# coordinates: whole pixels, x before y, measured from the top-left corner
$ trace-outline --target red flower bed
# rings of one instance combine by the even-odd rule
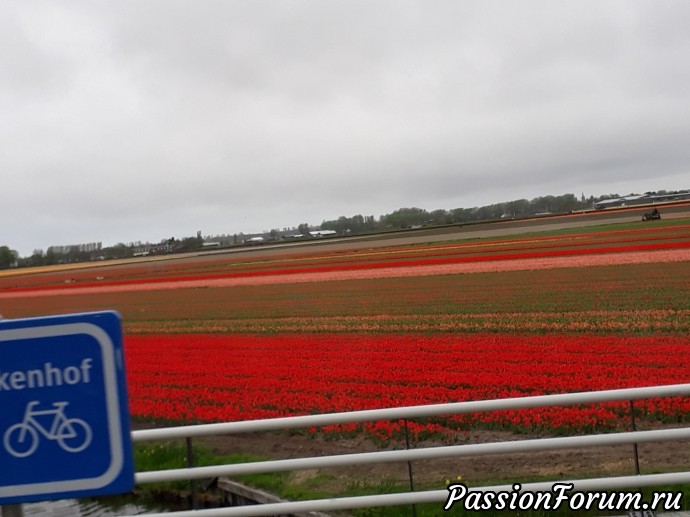
[[[125,340],[131,410],[135,417],[180,422],[230,421],[426,404],[690,382],[690,337],[632,337],[583,335],[445,334],[366,335],[346,334],[216,335],[154,335],[128,336]],[[627,402],[571,408],[550,408],[446,417],[412,424],[412,430],[417,437],[432,434],[452,434],[474,425],[520,430],[542,430],[548,432],[583,431],[627,426]],[[635,403],[640,410],[655,417],[679,419],[690,412],[690,401],[670,399]],[[400,432],[401,422],[384,422],[365,426],[369,432],[386,439]],[[329,430],[339,432],[355,430],[358,426],[341,426]]]

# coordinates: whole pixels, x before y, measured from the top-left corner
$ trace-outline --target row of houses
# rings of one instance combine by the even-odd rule
[[[174,242],[166,241],[158,244],[154,244],[146,243],[148,244],[139,245],[133,248],[133,256],[136,257],[143,256],[147,256],[152,254],[156,255],[173,253],[178,248]]]

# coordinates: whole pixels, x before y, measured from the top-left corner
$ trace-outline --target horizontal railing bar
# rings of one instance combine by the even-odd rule
[[[437,459],[441,458],[542,451],[573,448],[690,439],[690,428],[678,428],[674,429],[628,432],[501,442],[422,448],[407,450],[384,451],[278,460],[155,471],[137,473],[135,479],[137,484],[164,482],[188,479],[198,479],[261,473],[370,464]]]
[[[203,436],[312,427],[383,420],[396,420],[468,413],[568,405],[690,395],[690,384],[678,384],[674,385],[548,395],[537,396],[415,406],[312,415],[245,421],[192,425],[167,428],[132,431],[132,440],[136,442]]]
[[[334,511],[370,507],[376,507],[431,503],[444,503],[448,498],[449,493],[446,489],[416,492],[337,498],[236,507],[152,514],[148,517],[261,517],[311,511]],[[553,483],[574,483],[574,491],[593,491],[650,487],[690,483],[690,472],[627,476],[581,480],[564,480],[524,484],[521,488],[521,492],[536,491],[551,491]],[[502,491],[511,492],[514,484],[507,485],[482,487],[469,487],[470,491],[498,492]]]

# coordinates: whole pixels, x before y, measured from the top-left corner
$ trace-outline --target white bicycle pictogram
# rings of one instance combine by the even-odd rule
[[[39,401],[32,401],[27,404],[23,421],[9,427],[4,434],[3,442],[6,450],[12,455],[18,458],[24,458],[34,453],[39,443],[39,433],[49,440],[56,440],[62,449],[71,453],[77,453],[83,451],[90,444],[92,437],[92,430],[86,422],[78,418],[67,418],[64,409],[70,402],[55,402],[52,409],[34,409],[39,405]],[[45,417],[53,415],[49,429],[40,422],[36,417]]]

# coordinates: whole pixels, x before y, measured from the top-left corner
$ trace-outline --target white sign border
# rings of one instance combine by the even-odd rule
[[[28,339],[81,335],[85,334],[94,338],[100,346],[103,359],[103,377],[110,446],[111,460],[109,467],[99,476],[88,478],[4,486],[0,488],[0,499],[30,495],[47,495],[98,489],[106,486],[117,478],[123,468],[124,456],[122,441],[117,378],[115,359],[115,347],[110,337],[103,329],[91,323],[82,322],[11,329],[0,331],[0,342]]]

